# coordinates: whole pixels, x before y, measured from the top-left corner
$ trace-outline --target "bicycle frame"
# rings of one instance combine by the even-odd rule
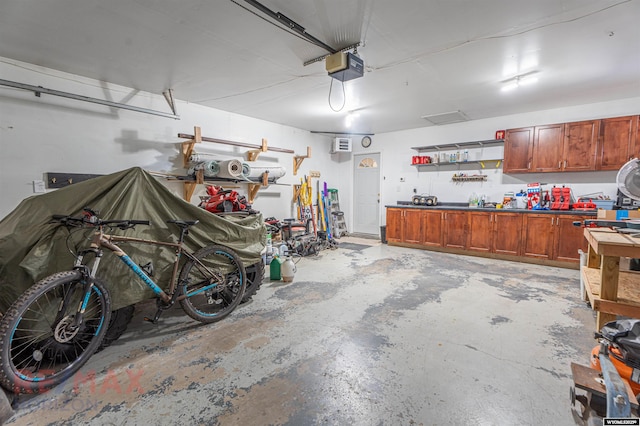
[[[178,272],[180,261],[182,255],[186,256],[189,260],[196,262],[200,267],[205,269],[212,277],[217,277],[219,282],[221,277],[198,260],[195,256],[185,249],[182,239],[177,243],[143,239],[139,238],[106,234],[103,231],[103,226],[99,226],[94,234],[89,248],[80,252],[75,263],[76,268],[83,267],[82,263],[85,255],[90,252],[95,254],[95,258],[91,266],[89,273],[91,277],[95,277],[102,255],[102,248],[106,248],[114,254],[130,269],[164,302],[168,304],[172,304],[180,300],[210,289],[216,287],[216,283],[203,287],[192,293],[188,294],[182,294],[178,296],[176,291]],[[142,268],[133,261],[123,249],[116,244],[120,242],[128,242],[160,246],[171,247],[175,249],[175,259],[168,293],[166,292],[148,276]]]

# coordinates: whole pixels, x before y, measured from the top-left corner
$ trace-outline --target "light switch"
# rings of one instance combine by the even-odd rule
[[[36,193],[44,193],[46,192],[44,180],[34,180],[33,183],[33,192]]]

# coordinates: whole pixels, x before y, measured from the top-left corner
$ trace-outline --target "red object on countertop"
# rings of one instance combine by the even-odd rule
[[[593,200],[585,201],[577,200],[579,201],[573,204],[573,209],[576,210],[594,210],[597,208],[596,204],[591,201]]]
[[[560,188],[553,186],[553,187],[551,191],[551,202],[550,209],[553,210],[560,210],[561,206],[562,192],[562,188]]]
[[[569,210],[571,207],[571,189],[563,186],[562,189],[560,210]]]

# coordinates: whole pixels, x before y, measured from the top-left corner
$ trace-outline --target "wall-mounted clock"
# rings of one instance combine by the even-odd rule
[[[372,140],[370,136],[364,136],[361,141],[361,143],[362,147],[367,148],[371,146]]]

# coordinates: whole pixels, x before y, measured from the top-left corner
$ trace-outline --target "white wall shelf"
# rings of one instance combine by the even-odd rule
[[[482,148],[484,147],[501,145],[504,143],[504,139],[489,139],[491,140],[473,141],[456,143],[442,144],[426,146],[412,147],[411,149],[415,150],[419,152],[440,151],[445,150],[465,148]]]
[[[493,163],[495,163],[495,168],[499,168],[502,163],[502,159],[485,159],[483,160],[462,161],[458,162],[441,162],[437,163],[417,164],[412,164],[412,166],[416,166],[419,169],[423,167],[438,167],[457,166],[458,169],[462,165],[466,165],[479,164],[482,169],[486,168]]]

